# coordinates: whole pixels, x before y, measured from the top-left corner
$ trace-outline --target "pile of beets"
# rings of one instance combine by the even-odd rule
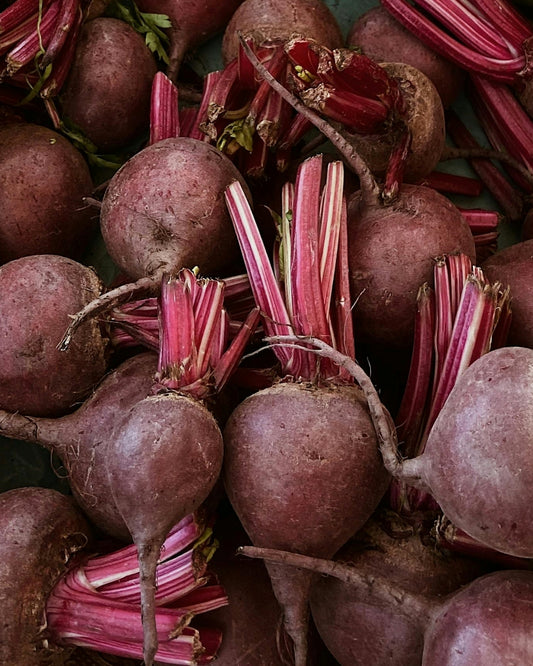
[[[274,666],[488,666],[533,664],[533,62],[533,23],[527,6],[504,0],[384,0],[359,3],[316,0],[17,0],[0,2],[0,313],[0,663],[15,666],[63,664]]]

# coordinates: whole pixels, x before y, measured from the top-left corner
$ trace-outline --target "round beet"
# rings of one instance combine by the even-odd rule
[[[410,131],[410,145],[403,176],[405,182],[415,183],[420,181],[436,167],[441,158],[445,142],[445,122],[443,106],[439,95],[433,83],[425,74],[415,67],[401,62],[389,62],[381,64],[392,78],[398,81],[405,107],[405,111],[403,119]],[[375,176],[383,178],[387,172],[392,151],[398,141],[397,131],[392,127],[379,134],[350,134],[350,138],[362,158],[365,159]]]
[[[2,537],[0,548],[0,602],[2,609],[2,621],[0,625],[0,663],[15,666],[40,666],[58,655],[59,647],[49,648],[43,623],[46,601],[54,585],[66,571],[71,557],[74,553],[87,545],[90,533],[86,520],[70,498],[54,490],[28,487],[11,490],[0,495],[0,530]]]
[[[211,275],[231,266],[238,256],[238,243],[224,202],[224,189],[235,180],[244,181],[236,168],[228,158],[214,147],[202,141],[183,137],[162,140],[144,149],[132,157],[112,178],[103,200],[101,212],[101,230],[108,251],[115,264],[133,280],[150,275],[158,280],[163,273],[198,266],[203,275]]]
[[[431,188],[404,184],[396,200],[390,205],[369,204],[358,194],[349,201],[349,227],[350,280],[352,297],[355,301],[354,318],[356,339],[363,343],[409,349],[412,342],[418,290],[423,283],[432,281],[434,259],[443,254],[465,253],[475,263],[475,249],[473,237],[467,222],[451,201]]]
[[[343,45],[343,36],[337,21],[328,6],[320,0],[245,0],[233,15],[226,28],[223,39],[222,48],[223,59],[226,64],[238,56],[239,44],[238,30],[245,37],[252,37],[257,44],[288,41],[290,37],[296,34],[315,40],[320,44],[332,49]]]
[[[59,352],[57,347],[70,321],[70,316],[101,293],[101,283],[94,271],[71,259],[56,255],[34,255],[9,262],[0,267],[0,307],[2,314],[0,321],[0,408],[38,416],[57,416],[71,410],[85,399],[107,370],[107,342],[95,320],[85,322],[68,352]]]
[[[92,193],[93,185],[88,167],[80,152],[62,135],[46,127],[30,123],[9,122],[0,126],[0,263],[35,254],[58,254],[75,258],[80,258],[96,228],[96,219],[93,212],[83,199]]]
[[[427,613],[406,613],[401,601],[395,605],[385,602],[374,594],[371,588],[351,586],[336,578],[323,576],[316,579],[313,585],[310,599],[313,618],[322,639],[341,666],[362,666],[371,663],[375,666],[401,666],[420,663],[422,656]],[[406,593],[423,597],[431,604],[488,570],[483,561],[454,556],[437,550],[432,543],[424,543],[420,533],[394,513],[381,512],[369,521],[362,530],[335,555],[335,561],[348,565],[370,579],[374,576],[386,578],[391,586],[397,586]]]
[[[350,30],[347,39],[347,46],[354,48],[359,48],[365,55],[378,62],[391,62],[404,63],[415,67],[421,71],[432,81],[440,95],[444,107],[448,107],[458,95],[464,82],[465,76],[464,72],[456,65],[431,49],[419,40],[380,5],[368,10],[355,21]]]
[[[531,287],[533,280],[533,239],[520,242],[500,250],[483,262],[482,268],[488,280],[492,282],[497,281],[501,282],[503,287],[510,287],[512,314],[511,321],[506,344],[533,348],[533,295]]]
[[[125,22],[117,19],[102,17],[85,23],[78,38],[74,59],[61,92],[61,101],[64,115],[96,145],[100,152],[109,153],[122,148],[148,130],[149,122],[150,100],[152,82],[157,70],[155,58],[146,45],[142,36]]]

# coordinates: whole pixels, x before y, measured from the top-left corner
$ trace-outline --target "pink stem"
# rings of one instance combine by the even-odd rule
[[[150,131],[149,146],[166,138],[176,137],[180,135],[180,128],[178,112],[178,89],[166,75],[160,71],[154,77],[151,96],[150,117]]]

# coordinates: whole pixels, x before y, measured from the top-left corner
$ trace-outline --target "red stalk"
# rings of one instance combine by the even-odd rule
[[[40,51],[47,46],[53,34],[60,8],[60,2],[55,0],[44,13],[41,20],[38,20],[35,30],[27,37],[17,44],[6,56],[6,67],[8,76],[14,74],[17,70],[31,62]]]
[[[473,159],[468,160],[471,165],[492,195],[500,205],[507,216],[512,220],[521,219],[523,204],[521,195],[511,183],[491,161],[484,159]],[[480,148],[479,144],[455,112],[448,110],[446,121],[447,130],[455,144],[461,148]]]
[[[424,178],[423,184],[438,191],[443,192],[468,196],[476,197],[480,195],[483,189],[483,183],[475,178],[449,173],[438,171],[433,171]]]
[[[419,39],[437,52],[451,60],[461,67],[469,71],[475,71],[489,76],[494,80],[510,83],[514,81],[518,73],[522,71],[526,63],[524,54],[502,59],[488,57],[463,44],[452,36],[438,27],[426,16],[420,12],[406,0],[382,0],[383,6],[403,25]]]
[[[41,61],[40,66],[43,70],[49,64],[55,61],[58,54],[63,48],[67,40],[70,36],[71,30],[76,27],[77,22],[77,18],[81,10],[78,0],[62,0],[60,10],[57,19],[54,32],[51,37]]]
[[[180,127],[178,111],[178,89],[168,77],[160,71],[155,74],[152,87],[150,111],[150,131],[149,146],[163,139],[180,136]]]
[[[60,51],[54,57],[54,66],[51,74],[45,82],[39,95],[46,100],[58,94],[66,80],[74,57],[77,41],[77,37],[79,33],[83,18],[82,7],[78,7],[77,11],[70,28],[68,38]],[[57,128],[59,126],[54,123]],[[53,121],[53,115],[51,117]]]
[[[4,34],[9,31],[18,26],[27,19],[38,12],[39,8],[39,0],[16,0],[0,13],[0,35]],[[51,0],[43,0],[43,9],[45,9]]]

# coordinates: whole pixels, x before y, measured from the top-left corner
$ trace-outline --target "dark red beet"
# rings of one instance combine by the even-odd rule
[[[224,431],[225,452],[224,480],[229,499],[254,545],[282,548],[329,557],[363,525],[378,504],[389,482],[376,448],[376,433],[365,402],[359,390],[353,387],[316,388],[310,384],[279,383],[271,388],[255,393],[238,406],[230,417]],[[307,633],[305,623],[308,613],[308,596],[311,574],[303,570],[290,572],[282,565],[268,563],[267,567],[276,597],[285,610],[286,627],[295,643],[296,664],[307,649],[300,642]]]
[[[162,140],[138,152],[112,177],[103,200],[101,212],[101,228],[108,252],[115,263],[125,274],[134,279],[151,276],[159,283],[162,273],[198,266],[203,275],[213,275],[230,266],[238,258],[238,244],[224,201],[224,189],[234,180],[244,182],[237,169],[229,159],[214,147],[202,141],[183,137]]]
[[[165,14],[169,17],[172,24],[170,31],[170,38],[171,44],[167,74],[172,81],[176,82],[180,66],[187,51],[192,50],[223,30],[242,0],[225,0],[221,2],[217,0],[197,0],[193,2],[184,2],[180,0],[139,0],[137,4],[141,11],[146,12]]]
[[[533,238],[515,244],[500,250],[483,262],[482,268],[488,280],[492,282],[497,281],[501,282],[504,288],[510,286],[512,315],[507,344],[533,348],[533,292],[532,288],[533,278]]]
[[[356,340],[401,349],[410,349],[413,334],[418,290],[423,283],[432,281],[434,259],[443,254],[464,253],[475,263],[475,248],[472,234],[465,219],[451,201],[431,188],[403,184],[397,199],[390,205],[366,204],[359,194],[349,201],[349,240],[351,293],[355,302],[354,313]]]
[[[421,662],[424,643],[424,633],[428,615],[405,614],[400,601],[396,607],[374,596],[371,589],[352,587],[333,577],[317,577],[312,587],[311,610],[320,635],[341,666],[367,665],[371,663],[375,666],[417,664]],[[438,551],[430,543],[424,544],[420,535],[396,515],[383,513],[370,520],[360,532],[336,554],[335,560],[348,564],[363,575],[383,577],[409,594],[423,596],[430,603],[448,594],[487,571],[487,566],[480,561],[454,556]]]
[[[62,650],[57,647],[51,648],[47,643],[43,620],[48,596],[60,576],[66,572],[71,556],[88,544],[90,531],[86,521],[72,499],[54,490],[28,487],[14,489],[0,494],[0,532],[2,536],[0,551],[0,602],[2,609],[2,621],[0,625],[0,663],[12,666],[38,666],[68,655],[68,651],[61,655]]]
[[[68,317],[101,293],[101,283],[94,271],[71,259],[56,255],[34,255],[13,260],[0,267],[0,308],[2,312],[0,323],[0,408],[38,416],[58,416],[72,410],[82,402],[103,376],[107,368],[107,342],[95,320],[84,323],[70,349],[65,354],[56,348],[70,320]]]
[[[92,193],[93,185],[87,164],[79,151],[62,135],[46,127],[29,123],[10,122],[0,126],[0,200],[2,204],[0,214],[0,263],[35,254],[57,254],[79,259],[96,228],[96,217],[88,205],[84,202],[84,198]]]
[[[155,58],[146,45],[143,36],[122,20],[103,17],[86,22],[78,38],[75,55],[67,80],[61,91],[61,102],[64,115],[88,137],[97,147],[99,152],[108,153],[121,149],[148,130],[152,81],[157,69]]]
[[[397,21],[381,6],[377,6],[370,9],[357,19],[350,29],[347,39],[347,46],[361,49],[362,53],[378,62],[402,62],[416,67],[431,79],[438,91],[445,107],[449,106],[457,96],[464,82],[465,76],[464,72],[450,61],[433,51],[419,40],[409,31]]]
[[[335,18],[328,6],[320,0],[254,0],[245,0],[233,15],[226,28],[222,45],[222,53],[225,64],[237,57],[239,41],[237,30],[245,37],[253,37],[257,44],[272,42],[285,42],[293,35],[297,34],[315,40],[320,44],[332,49],[343,45],[343,36]]]
[[[91,396],[76,412],[60,418],[52,419],[37,418],[0,412],[0,433],[6,437],[38,443],[59,455],[68,473],[70,487],[77,501],[94,524],[106,533],[128,542],[131,537],[122,517],[113,500],[106,469],[107,448],[118,422],[122,422],[124,415],[130,407],[149,393],[157,366],[157,355],[146,353],[132,357],[107,376]]]

